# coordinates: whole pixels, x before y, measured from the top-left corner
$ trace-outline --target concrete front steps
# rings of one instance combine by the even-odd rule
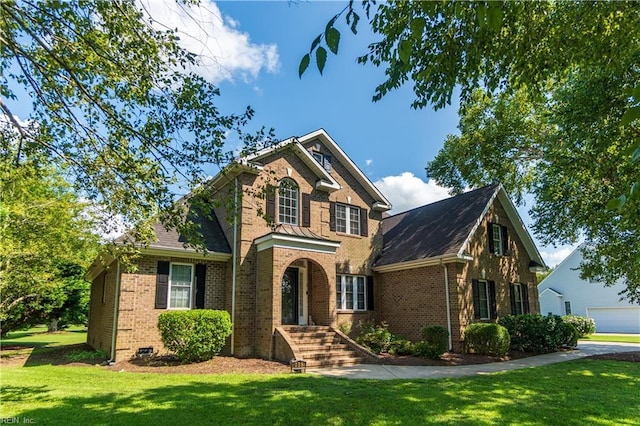
[[[297,348],[296,353],[298,357],[306,361],[307,368],[321,368],[351,365],[366,362],[372,362],[371,358],[366,350],[341,333],[327,326],[283,326],[282,328],[286,331],[290,340]]]

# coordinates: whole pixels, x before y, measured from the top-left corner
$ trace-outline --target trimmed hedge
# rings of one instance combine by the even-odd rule
[[[595,333],[596,329],[595,321],[591,318],[586,317],[582,316],[572,315],[567,315],[562,317],[562,320],[566,323],[572,324],[577,330],[580,338],[586,337],[586,335]]]
[[[475,323],[470,325],[465,329],[464,338],[465,348],[467,352],[472,352],[483,355],[493,355],[502,357],[506,355],[510,347],[511,339],[508,331],[505,327],[498,324],[490,323]]]
[[[508,329],[511,339],[511,348],[520,351],[535,353],[547,353],[556,351],[563,346],[575,346],[577,343],[577,332],[573,326],[564,322],[560,316],[549,315],[545,316],[530,314],[524,315],[512,315],[500,318],[499,323]]]
[[[432,358],[437,359],[448,350],[448,343],[449,333],[446,327],[438,326],[425,326],[421,331],[424,344],[421,348],[423,355]]]
[[[173,311],[163,312],[158,319],[158,326],[163,344],[170,350],[174,352],[182,362],[199,362],[214,358],[222,349],[228,336],[230,336],[232,329],[229,313],[225,311],[202,309],[195,310]]]

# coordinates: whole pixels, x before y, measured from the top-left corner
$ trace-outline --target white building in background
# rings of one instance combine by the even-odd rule
[[[560,315],[572,314],[594,318],[596,325],[596,332],[603,333],[640,333],[640,306],[632,304],[625,300],[621,301],[619,294],[624,288],[624,284],[620,282],[613,286],[607,288],[602,282],[590,282],[580,278],[580,264],[582,260],[582,251],[583,245],[575,250],[545,279],[538,286],[541,315],[551,314]]]

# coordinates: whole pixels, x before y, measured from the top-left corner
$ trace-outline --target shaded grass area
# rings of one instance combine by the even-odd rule
[[[636,424],[640,416],[638,393],[640,386],[640,364],[584,359],[541,367],[477,377],[436,380],[388,381],[335,379],[309,375],[191,375],[112,372],[99,367],[38,366],[30,368],[11,367],[2,370],[2,400],[1,417],[25,416],[40,424],[237,424],[262,424],[285,425],[305,424],[332,425],[385,424],[530,424],[605,425]]]
[[[85,328],[80,326],[73,326],[63,331],[52,333],[47,333],[47,326],[38,326],[25,331],[10,332],[7,336],[0,341],[0,345],[3,349],[15,346],[40,349],[53,348],[61,346],[85,343],[87,334]]]
[[[593,341],[610,342],[632,343],[636,343],[640,344],[640,335],[635,335],[613,334],[595,334],[591,335],[587,335],[579,340]]]

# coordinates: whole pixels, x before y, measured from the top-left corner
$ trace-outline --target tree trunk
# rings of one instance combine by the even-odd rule
[[[50,333],[59,331],[58,330],[58,321],[60,321],[56,318],[54,318],[50,320],[48,327],[48,332]]]

